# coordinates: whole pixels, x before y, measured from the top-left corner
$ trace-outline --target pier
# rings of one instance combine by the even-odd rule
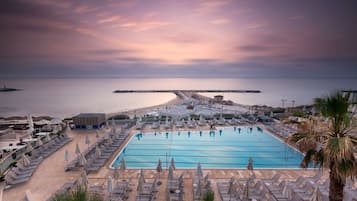
[[[259,90],[116,90],[112,92],[115,93],[174,93],[176,94],[180,92],[185,93],[261,93],[261,91]]]

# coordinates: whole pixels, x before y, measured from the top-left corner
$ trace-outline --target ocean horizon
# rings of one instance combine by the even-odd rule
[[[257,105],[282,106],[282,99],[287,99],[285,106],[290,107],[294,100],[295,106],[312,104],[314,98],[326,95],[339,89],[354,89],[353,86],[357,86],[357,79],[336,78],[332,79],[299,78],[234,78],[125,78],[14,78],[0,79],[1,86],[5,85],[10,88],[24,89],[23,90],[14,92],[0,93],[0,116],[4,117],[13,116],[24,116],[30,114],[37,116],[40,115],[47,115],[62,118],[74,116],[79,113],[90,112],[101,112],[108,113],[124,111],[161,104],[175,98],[175,95],[170,93],[161,93],[157,94],[153,93],[143,94],[134,93],[130,94],[119,94],[111,93],[115,90],[122,89],[208,89],[261,90],[263,93],[256,94],[234,93],[222,93],[224,99],[247,105]],[[217,93],[202,93],[202,95],[213,97]]]

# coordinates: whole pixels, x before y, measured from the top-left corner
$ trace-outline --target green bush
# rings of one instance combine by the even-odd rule
[[[202,200],[203,201],[214,201],[214,192],[210,190],[208,191],[203,195]]]
[[[90,194],[84,189],[80,187],[77,188],[77,189],[60,194],[56,194],[50,201],[104,201],[104,199],[99,196],[100,195],[94,194],[95,195]]]

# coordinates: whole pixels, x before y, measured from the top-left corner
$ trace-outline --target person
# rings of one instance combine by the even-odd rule
[[[253,170],[253,159],[250,157],[248,161],[247,169],[249,170]]]

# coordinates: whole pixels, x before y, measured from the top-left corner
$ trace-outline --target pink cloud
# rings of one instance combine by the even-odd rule
[[[211,20],[210,23],[213,24],[217,25],[226,24],[230,22],[230,20],[225,18],[218,18],[220,19]]]
[[[120,19],[121,17],[117,15],[113,16],[99,20],[96,22],[100,24],[105,23],[109,23],[114,22]]]

